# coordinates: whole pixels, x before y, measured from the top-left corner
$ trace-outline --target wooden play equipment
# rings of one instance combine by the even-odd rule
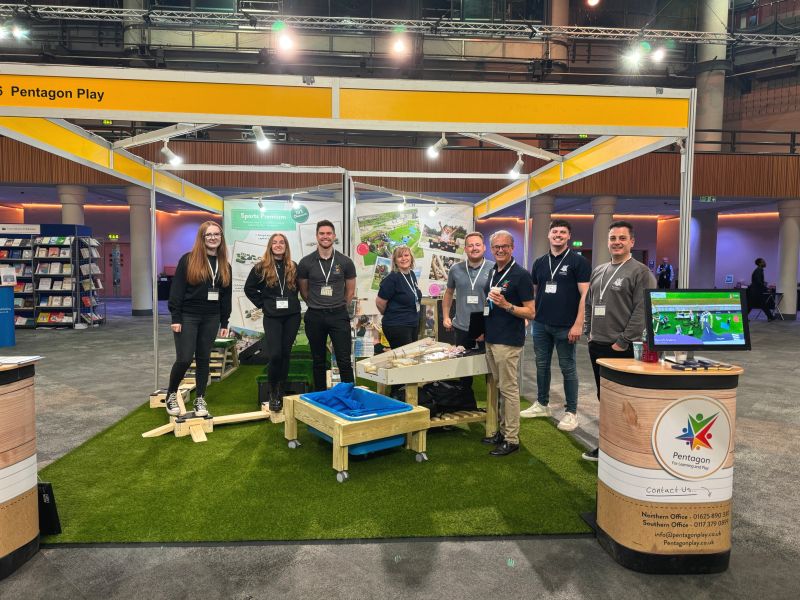
[[[629,359],[601,359],[600,426],[597,502],[597,536],[600,543],[616,561],[630,569],[648,573],[692,574],[721,572],[727,569],[730,555],[736,390],[742,369],[689,371],[673,370],[668,364],[646,363]]]
[[[357,376],[376,382],[378,386],[378,393],[386,395],[388,385],[405,385],[406,392],[405,401],[415,406],[418,404],[419,386],[431,382],[477,375],[486,375],[487,391],[487,404],[486,411],[459,411],[455,413],[447,413],[430,419],[430,427],[442,427],[477,422],[485,424],[487,437],[493,435],[498,429],[497,394],[496,382],[491,374],[484,354],[457,357],[429,362],[419,362],[424,358],[452,348],[450,344],[434,341],[430,337],[355,363]]]
[[[34,392],[34,375],[36,359],[19,364],[0,366],[0,580],[11,574],[33,556],[39,549],[39,520],[37,488],[36,426]]]
[[[426,437],[430,422],[428,409],[416,406],[410,411],[359,421],[349,421],[306,401],[300,395],[284,396],[284,409],[285,417],[284,434],[290,448],[294,449],[300,446],[297,436],[297,421],[303,422],[330,437],[332,441],[332,466],[336,473],[337,482],[343,483],[349,479],[348,466],[349,456],[348,447],[354,444],[372,441],[403,434],[407,434],[406,448],[416,452],[416,462],[426,461]]]
[[[211,381],[220,381],[235,372],[239,365],[239,361],[235,338],[217,338],[214,342],[210,357],[210,377]],[[192,378],[196,369],[196,363],[193,361],[188,372]]]

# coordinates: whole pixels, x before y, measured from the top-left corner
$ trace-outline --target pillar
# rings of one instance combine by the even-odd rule
[[[696,288],[715,288],[717,233],[718,214],[715,210],[694,211],[691,222],[690,257],[689,287]]]
[[[697,103],[696,129],[721,129],[723,125],[723,112],[725,89],[725,70],[727,58],[727,46],[723,44],[697,44],[697,69],[696,86],[698,90]],[[728,16],[728,0],[707,0],[698,4],[700,15],[700,29],[705,32],[722,33],[727,32]],[[721,146],[717,143],[702,143],[705,142],[720,142],[722,133],[699,133],[696,137],[696,150],[719,151]]]
[[[551,196],[544,195],[534,197],[529,199],[530,212],[533,223],[532,231],[533,241],[533,255],[529,262],[532,264],[534,260],[542,256],[549,251],[549,242],[548,237],[549,225],[555,202],[555,197]]]
[[[150,190],[136,186],[128,186],[126,190],[127,201],[130,207],[130,249],[132,312],[132,316],[149,316],[153,315],[152,286],[150,199]]]
[[[593,268],[600,264],[610,261],[610,254],[608,250],[608,231],[610,226],[613,221],[613,216],[616,206],[616,196],[600,196],[592,198],[592,209],[594,217],[593,224],[592,253],[592,266]]]
[[[62,207],[62,223],[72,225],[85,225],[84,212],[84,207],[86,196],[88,192],[87,188],[82,186],[68,185],[58,185],[57,191]]]
[[[550,4],[550,21],[552,26],[565,26],[569,25],[569,0],[552,0]],[[568,49],[566,45],[566,38],[561,36],[555,36],[555,41],[551,41],[550,46],[550,58],[555,61],[567,62],[568,54]]]
[[[779,215],[779,262],[777,292],[783,292],[783,298],[779,307],[785,319],[795,319],[797,311],[798,256],[800,252],[800,199],[778,201]]]

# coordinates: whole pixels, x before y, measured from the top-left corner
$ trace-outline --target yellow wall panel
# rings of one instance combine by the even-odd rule
[[[55,148],[62,154],[70,154],[79,159],[107,168],[109,164],[109,151],[95,141],[90,140],[58,125],[48,120],[36,118],[8,117],[0,117],[0,125],[16,132],[21,135],[36,139]]]
[[[526,192],[525,188],[526,184],[525,180],[523,180],[488,199],[488,210],[496,210],[510,204],[512,204],[526,196]]]

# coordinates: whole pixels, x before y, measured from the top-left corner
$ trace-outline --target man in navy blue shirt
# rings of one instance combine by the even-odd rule
[[[513,260],[514,240],[509,232],[500,229],[490,237],[490,246],[496,262],[490,273],[489,280],[486,285],[487,303],[484,309],[486,352],[487,362],[493,376],[497,382],[500,422],[498,431],[494,435],[483,439],[484,443],[496,445],[490,454],[494,456],[505,456],[519,449],[520,394],[518,380],[519,361],[525,338],[525,320],[535,318],[533,285],[528,272]]]
[[[560,430],[571,431],[578,427],[577,413],[578,381],[576,362],[576,343],[580,338],[583,326],[585,301],[591,275],[591,268],[587,260],[570,249],[571,225],[567,220],[557,219],[550,223],[548,236],[550,251],[534,262],[531,275],[535,289],[536,316],[533,325],[533,340],[536,359],[538,398],[531,407],[521,412],[521,416],[527,418],[550,416],[549,399],[552,353],[556,349],[564,383],[566,411],[558,426]]]

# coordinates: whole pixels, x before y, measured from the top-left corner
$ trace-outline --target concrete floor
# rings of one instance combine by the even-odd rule
[[[738,394],[732,556],[728,572],[709,576],[646,576],[618,567],[591,536],[472,539],[438,539],[347,542],[87,546],[46,548],[0,585],[0,599],[96,598],[223,598],[238,599],[331,597],[336,598],[641,598],[796,598],[800,547],[800,495],[796,494],[797,470],[794,459],[800,454],[800,416],[794,394],[800,387],[797,367],[799,322],[752,322],[753,352],[719,356],[745,368]],[[8,354],[42,354],[45,358],[37,368],[37,414],[39,463],[41,468],[141,405],[153,387],[151,319],[128,317],[129,305],[111,305],[108,326],[84,331],[17,331],[17,348]],[[589,445],[597,440],[597,405],[585,344],[578,350],[581,386],[579,439]],[[174,357],[167,318],[159,325],[161,386]],[[526,349],[524,394],[535,396],[531,350]],[[562,397],[558,387],[553,402],[559,414]],[[531,510],[536,510],[536,491],[531,489]],[[561,379],[555,365],[554,384]]]

